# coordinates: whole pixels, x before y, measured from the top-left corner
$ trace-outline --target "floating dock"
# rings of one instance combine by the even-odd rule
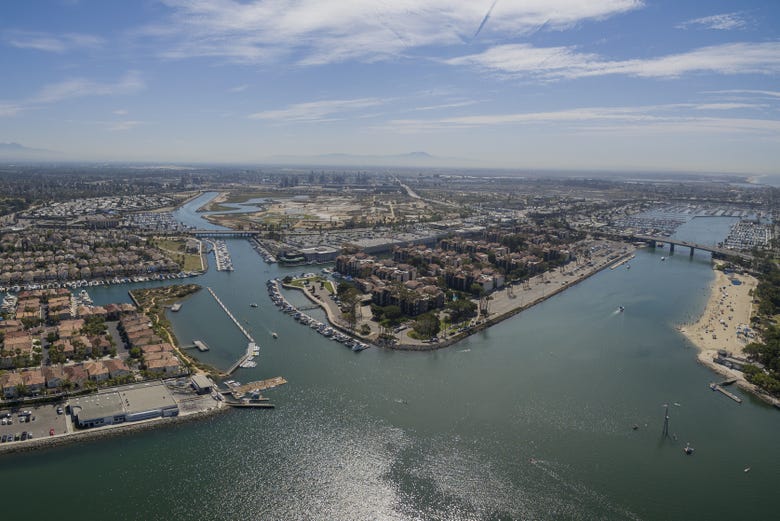
[[[194,345],[199,351],[204,352],[209,351],[209,347],[205,342],[198,340],[194,340],[193,343]]]
[[[240,323],[210,287],[206,288],[230,319],[231,319],[241,332],[249,341],[246,351],[226,372],[226,374],[230,375],[238,368],[250,360],[253,356],[257,355],[255,348],[257,345],[254,339],[244,327]]]
[[[251,335],[247,331],[240,323],[223,303],[209,286],[207,289],[223,310],[228,316],[235,324],[246,338],[251,342],[255,342]]]
[[[742,399],[736,395],[725,389],[721,385],[714,383],[710,383],[710,387],[713,391],[717,391],[721,393],[730,398],[736,402],[742,404]]]
[[[266,402],[237,402],[225,401],[226,405],[237,408],[275,408],[274,404]]]
[[[620,260],[616,263],[611,266],[610,265],[610,270],[613,270],[617,268],[631,260],[635,258],[635,254]]]

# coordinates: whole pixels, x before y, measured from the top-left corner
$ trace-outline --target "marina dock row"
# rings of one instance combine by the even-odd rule
[[[315,330],[323,336],[342,343],[353,351],[358,352],[370,347],[370,344],[362,342],[338,331],[324,323],[318,321],[307,315],[288,302],[281,293],[278,279],[271,279],[266,282],[270,298],[279,309],[284,312],[293,316],[295,320]]]
[[[234,270],[231,257],[225,242],[221,240],[214,240],[212,243],[214,247],[214,251],[217,271],[232,271]]]

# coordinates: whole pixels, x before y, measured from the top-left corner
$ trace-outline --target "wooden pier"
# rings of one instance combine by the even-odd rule
[[[268,389],[274,388],[278,386],[286,384],[288,382],[282,377],[280,376],[264,380],[252,382],[235,387],[232,388],[232,394],[235,396],[239,396],[256,391],[262,391]]]
[[[725,389],[721,385],[714,383],[710,383],[710,387],[713,391],[717,391],[721,393],[730,398],[736,402],[740,404],[742,403],[742,399],[736,395]]]

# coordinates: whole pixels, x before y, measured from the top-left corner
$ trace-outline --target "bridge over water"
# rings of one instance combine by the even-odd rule
[[[690,256],[693,256],[695,250],[699,250],[706,251],[723,256],[727,256],[738,257],[749,260],[753,259],[752,254],[732,250],[717,246],[697,243],[664,237],[632,235],[628,239],[646,242],[652,247],[656,247],[660,243],[664,243],[669,244],[669,249],[670,253],[674,252],[676,246],[686,247],[690,249]]]
[[[256,231],[234,230],[218,230],[198,229],[189,230],[189,233],[196,237],[226,237],[249,238],[254,237],[260,233]]]

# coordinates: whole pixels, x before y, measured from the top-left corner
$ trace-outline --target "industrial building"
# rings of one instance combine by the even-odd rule
[[[131,422],[161,417],[169,417],[178,416],[179,408],[171,393],[163,382],[147,382],[112,389],[92,395],[76,397],[70,401],[71,413],[75,424],[81,428],[87,428]]]

